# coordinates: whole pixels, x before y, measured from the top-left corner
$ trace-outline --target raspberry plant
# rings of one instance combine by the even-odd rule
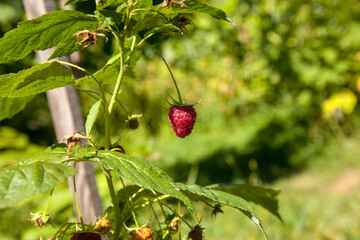
[[[187,226],[189,235],[185,238],[202,239],[203,229],[193,205],[193,201],[203,201],[212,208],[212,212],[222,212],[220,206],[229,206],[237,209],[257,225],[267,238],[261,222],[252,209],[249,202],[261,205],[279,218],[277,196],[279,192],[271,189],[243,184],[217,184],[209,186],[189,185],[174,182],[168,174],[144,159],[126,154],[121,145],[111,142],[111,130],[110,121],[115,107],[124,108],[119,98],[122,83],[124,79],[133,77],[133,70],[145,45],[153,47],[156,52],[159,37],[171,34],[184,34],[185,26],[190,23],[191,14],[204,13],[217,19],[231,22],[230,18],[221,10],[193,0],[181,2],[166,0],[158,2],[151,0],[97,0],[95,13],[90,15],[74,10],[62,10],[45,14],[35,19],[19,23],[18,27],[8,32],[0,41],[0,63],[20,60],[33,51],[43,50],[56,46],[49,61],[15,73],[0,76],[0,119],[9,118],[23,109],[34,96],[51,89],[66,86],[71,86],[94,98],[95,102],[89,111],[85,125],[86,133],[76,132],[72,135],[64,136],[65,143],[54,144],[45,151],[15,164],[0,168],[0,208],[11,207],[26,198],[41,193],[50,193],[49,202],[55,185],[63,180],[76,174],[75,168],[67,163],[73,162],[90,161],[100,168],[106,178],[112,203],[105,211],[103,216],[98,216],[96,224],[84,223],[80,216],[80,222],[63,224],[54,235],[54,239],[99,239],[100,234],[107,235],[111,240],[124,239],[181,239],[180,227],[182,222]],[[112,57],[103,68],[92,74],[82,67],[54,59],[58,57],[65,56],[93,44],[103,38],[106,42],[111,37],[115,38],[116,48]],[[91,137],[92,127],[100,115],[102,110],[105,124],[103,129],[104,143]],[[191,109],[192,121],[195,121],[196,114],[192,105],[184,104],[174,77],[164,58],[178,93],[178,98],[171,107]],[[140,223],[135,216],[144,208],[152,209],[157,225],[152,222]],[[36,214],[32,219],[38,227],[51,222],[47,213],[49,204],[45,210]],[[140,114],[123,119],[126,126],[135,129]],[[86,76],[75,81],[69,66],[85,72]],[[119,177],[122,187],[120,191],[115,192],[113,176]],[[161,207],[162,216],[158,217],[153,205]],[[96,93],[85,88],[90,85],[98,86]],[[66,4],[75,4],[84,0],[69,0]],[[113,91],[105,91],[105,85],[114,86]],[[77,144],[82,140],[87,141],[87,145],[81,147]],[[186,135],[190,134],[192,127],[187,131]],[[125,179],[133,184],[125,184]]]

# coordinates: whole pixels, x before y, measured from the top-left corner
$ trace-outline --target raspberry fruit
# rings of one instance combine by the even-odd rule
[[[93,233],[76,233],[74,234],[73,234],[70,240],[101,240],[101,236],[99,234]]]
[[[190,239],[195,240],[202,240],[203,238],[203,228],[200,227],[200,225],[196,225],[192,230],[193,231],[190,231],[188,235]]]
[[[146,226],[139,229],[133,230],[131,234],[131,240],[153,240],[153,232],[151,228],[147,226]]]
[[[197,114],[196,113],[195,109],[191,106],[172,106],[169,113],[168,118],[171,126],[174,132],[178,137],[183,138],[187,136],[191,133],[195,123]]]

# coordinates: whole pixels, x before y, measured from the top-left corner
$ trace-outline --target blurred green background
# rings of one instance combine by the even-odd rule
[[[113,121],[113,141],[119,140],[129,154],[144,157],[168,172],[177,181],[204,185],[225,182],[248,182],[252,184],[269,186],[282,191],[279,200],[284,223],[257,207],[258,215],[271,239],[359,239],[360,201],[360,165],[358,159],[360,155],[359,108],[357,104],[360,88],[360,2],[356,0],[301,0],[287,1],[265,0],[210,0],[206,3],[222,9],[231,17],[235,25],[212,19],[206,15],[189,16],[194,24],[188,25],[185,36],[173,34],[169,37],[161,40],[161,50],[171,67],[184,97],[190,103],[203,99],[196,107],[198,118],[193,133],[185,139],[177,139],[167,121],[167,94],[177,94],[165,65],[150,47],[144,49],[143,55],[136,68],[136,81],[124,82],[120,99],[130,114],[142,114],[139,129],[134,131],[126,129],[123,124],[127,116],[119,109]],[[46,98],[44,94],[37,97],[27,105],[26,109],[12,118],[0,121],[0,166],[11,164],[42,149],[56,141]],[[198,203],[197,207],[202,216],[206,239],[264,239],[261,232],[243,215],[228,208],[213,221],[209,207]],[[23,203],[14,209],[0,209],[0,239],[39,239],[39,235],[50,236],[56,228],[36,229],[27,221],[30,213],[39,211],[44,207],[46,196],[39,196]],[[111,55],[112,44],[101,42],[82,51],[79,65],[93,72],[104,64]],[[0,36],[15,27],[25,16],[21,1],[1,0],[0,5]],[[71,198],[64,183],[55,189],[53,204],[49,207],[55,216],[54,225],[73,219]],[[32,54],[21,61],[0,65],[0,74],[15,72],[38,63]],[[81,95],[84,117],[94,101]],[[93,136],[101,141],[102,119],[96,124]],[[105,188],[100,188],[106,206],[110,201]],[[104,178],[99,177],[99,187],[103,185]]]

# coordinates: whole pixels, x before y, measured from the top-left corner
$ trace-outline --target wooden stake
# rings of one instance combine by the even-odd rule
[[[77,92],[73,87],[64,87],[48,91],[47,96],[52,117],[57,139],[60,142],[65,135],[71,135],[78,130],[82,132],[85,132],[84,122]],[[76,164],[77,173],[76,178],[77,191],[78,195],[83,219],[85,223],[95,222],[95,218],[103,214],[102,203],[98,191],[95,179],[94,170],[93,166],[91,162],[81,162]],[[29,19],[35,18],[46,13],[56,10],[56,2],[53,0],[23,0],[23,2],[27,17]],[[37,51],[37,56],[40,62],[46,62],[54,49],[47,49],[46,51]],[[72,177],[71,178],[71,185],[69,181],[69,187],[73,190]],[[62,61],[69,61],[69,58],[61,58]],[[76,206],[75,197],[74,198],[74,206]]]

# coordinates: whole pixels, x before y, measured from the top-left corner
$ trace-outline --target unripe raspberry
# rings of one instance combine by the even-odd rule
[[[131,234],[131,240],[153,240],[153,232],[151,228],[147,226],[139,229],[133,230]]]
[[[105,234],[109,232],[110,230],[110,223],[108,219],[104,218],[101,218],[97,219],[97,220],[93,229],[98,232],[102,234]]]
[[[174,132],[178,137],[183,138],[187,136],[191,133],[195,123],[197,114],[196,113],[195,109],[191,106],[172,106],[169,113],[168,118],[171,126]]]

